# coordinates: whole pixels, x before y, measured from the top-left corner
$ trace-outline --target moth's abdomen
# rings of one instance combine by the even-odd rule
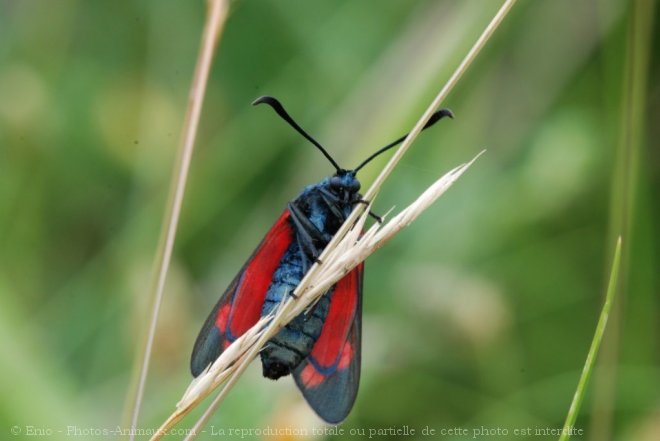
[[[307,317],[304,313],[299,315],[276,334],[272,339],[268,341],[261,353],[263,369],[263,375],[268,378],[277,379],[290,373],[311,353],[313,347],[320,335],[323,324],[329,305],[328,295],[324,295],[317,304],[313,312]]]
[[[296,317],[267,342],[261,353],[264,376],[273,379],[289,374],[304,359],[308,356],[320,335],[329,307],[329,295],[325,294],[317,303],[310,314],[302,314]],[[299,247],[293,242],[283,257],[280,265],[274,274],[272,282],[268,290],[262,311],[262,317],[272,311],[288,296],[294,291],[304,275]]]

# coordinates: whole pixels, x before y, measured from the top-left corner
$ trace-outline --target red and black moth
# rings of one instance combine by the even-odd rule
[[[357,204],[366,203],[359,194],[360,184],[355,174],[372,159],[403,141],[404,136],[378,150],[351,171],[341,168],[323,147],[300,127],[288,114],[275,98],[263,96],[252,104],[268,104],[297,131],[320,150],[335,168],[335,174],[305,188],[300,195],[288,204],[287,208],[268,232],[218,301],[201,329],[194,346],[191,359],[191,372],[196,378],[236,339],[257,323],[260,318],[270,313],[287,296],[293,295],[295,288]],[[307,402],[322,419],[335,425],[345,419],[354,404],[358,389],[360,372],[363,265],[359,265],[322,296],[312,309],[296,317],[268,341],[260,353],[264,376],[272,379],[291,374]],[[445,116],[454,117],[449,109],[441,109],[433,115],[424,128],[430,127]]]

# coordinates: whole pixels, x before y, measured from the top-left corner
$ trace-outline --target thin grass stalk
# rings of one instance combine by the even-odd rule
[[[442,103],[453,89],[472,63],[514,5],[517,0],[506,0],[495,15],[444,86],[437,95],[425,112],[400,146],[395,152],[379,175],[374,181],[364,196],[366,200],[371,201],[375,198],[385,180],[393,170],[435,111],[437,111]]]
[[[627,238],[622,251],[622,264],[621,273],[622,285],[621,300],[612,312],[611,325],[612,337],[605,342],[599,364],[608,368],[598,370],[595,379],[595,388],[589,434],[591,440],[610,439],[616,398],[616,381],[620,346],[621,330],[625,319],[622,308],[626,303],[628,281],[631,269],[631,260],[630,249],[635,240],[633,228],[637,211],[636,203],[640,178],[640,169],[643,165],[644,127],[647,119],[646,110],[649,65],[652,55],[652,45],[654,10],[654,2],[645,0],[635,0],[630,2],[623,78],[620,115],[620,132],[614,166],[611,207],[609,223],[610,237],[620,234]],[[638,290],[638,298],[645,290]],[[636,284],[640,288],[640,279]]]
[[[616,291],[617,291],[619,274],[621,269],[621,260],[622,240],[620,235],[616,244],[604,305],[600,314],[596,329],[575,393],[565,421],[563,429],[559,441],[567,441],[573,432],[574,425],[577,418],[590,376],[594,366],[596,357],[603,337]]]
[[[159,313],[166,279],[170,263],[188,175],[209,74],[213,57],[228,13],[228,3],[224,0],[209,0],[205,25],[201,41],[201,45],[189,96],[189,101],[182,132],[181,140],[168,200],[168,207],[165,212],[163,228],[155,261],[157,272],[157,280],[152,289],[153,301],[141,363],[137,386],[130,410],[131,420],[129,439],[132,441],[135,437],[139,414],[143,398]]]

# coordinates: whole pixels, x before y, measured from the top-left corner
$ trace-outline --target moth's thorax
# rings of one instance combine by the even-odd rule
[[[317,229],[329,240],[336,232],[361,198],[359,192],[360,184],[354,175],[349,172],[340,173],[333,176],[327,177],[315,184],[309,186],[292,202]]]

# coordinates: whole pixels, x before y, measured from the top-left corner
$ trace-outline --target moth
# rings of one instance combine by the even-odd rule
[[[253,105],[266,104],[273,108],[277,114],[319,150],[335,168],[335,174],[307,187],[290,202],[238,273],[212,310],[196,339],[191,358],[191,372],[196,378],[234,341],[254,325],[262,317],[272,312],[287,296],[291,296],[309,268],[316,262],[324,249],[357,204],[367,203],[359,193],[361,185],[356,176],[357,172],[376,157],[402,142],[404,136],[379,149],[353,169],[345,169],[339,166],[327,151],[292,119],[278,100],[266,95],[254,101]],[[346,418],[355,402],[360,378],[362,295],[364,269],[362,263],[341,279],[309,310],[296,317],[267,342],[260,354],[264,376],[273,380],[291,374],[307,402],[320,417],[328,423],[337,424]],[[441,109],[434,114],[424,128],[428,128],[444,117],[454,117],[449,109]]]

